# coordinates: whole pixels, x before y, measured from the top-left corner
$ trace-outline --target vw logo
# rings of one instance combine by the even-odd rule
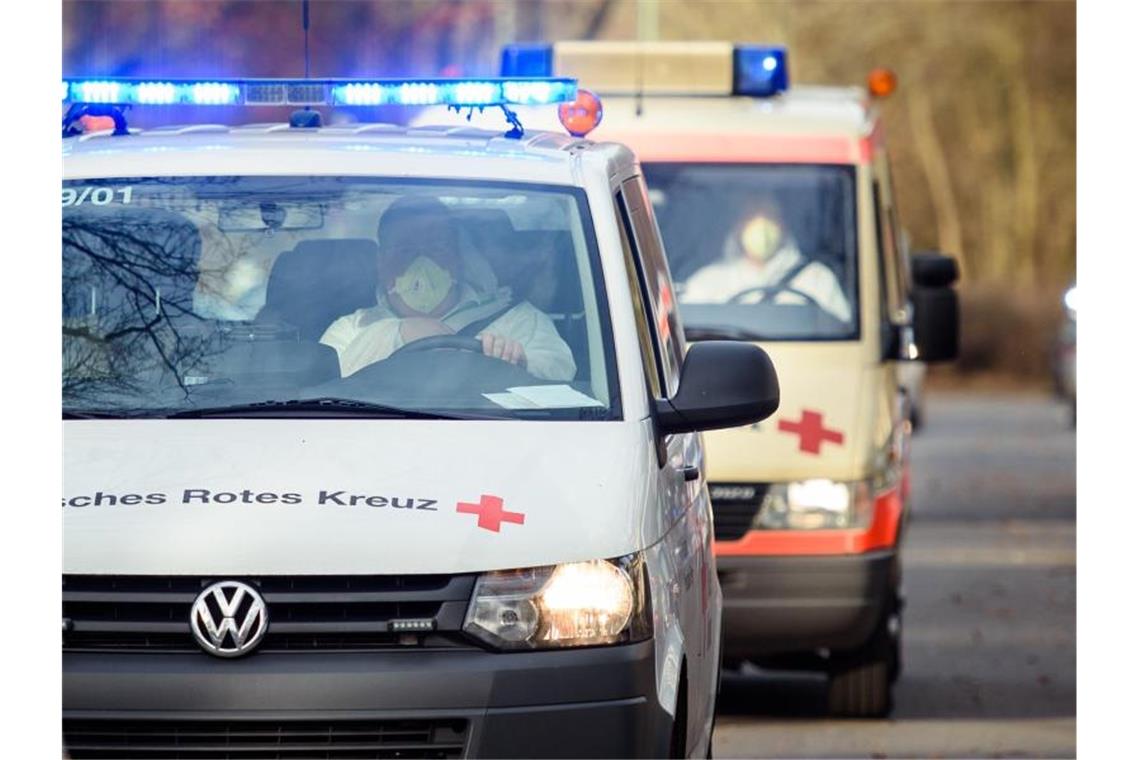
[[[190,625],[197,642],[205,651],[216,656],[230,658],[247,654],[255,648],[266,633],[268,626],[268,612],[264,601],[259,593],[250,585],[236,581],[222,581],[210,585],[199,594],[191,608]]]

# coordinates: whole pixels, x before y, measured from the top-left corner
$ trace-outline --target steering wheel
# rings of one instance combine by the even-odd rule
[[[487,401],[480,394],[487,392],[499,392],[512,386],[533,384],[535,380],[524,367],[484,355],[481,341],[472,337],[455,335],[438,335],[423,338],[406,344],[382,360],[366,365],[347,377],[340,377],[307,389],[307,394],[341,396],[349,393],[354,398],[392,404],[392,398],[413,399],[412,406],[426,399],[443,400],[443,406],[462,398],[475,408]],[[440,372],[439,361],[442,357],[430,354],[434,350],[456,351],[447,357],[454,371]]]
[[[391,353],[389,359],[401,353],[411,353],[438,350],[457,350],[483,354],[483,345],[481,341],[473,337],[456,335],[432,335],[405,344]]]
[[[746,297],[756,293],[762,294],[766,297],[770,295],[774,297],[780,293],[785,292],[797,295],[821,310],[825,310],[822,304],[814,297],[802,291],[787,285],[776,285],[772,286],[757,286],[748,288],[733,295],[727,302],[731,304],[741,304]]]

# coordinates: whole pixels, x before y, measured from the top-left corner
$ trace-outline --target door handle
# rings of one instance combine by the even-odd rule
[[[698,480],[700,476],[700,468],[695,465],[687,465],[682,468],[682,473],[685,481],[688,482]]]

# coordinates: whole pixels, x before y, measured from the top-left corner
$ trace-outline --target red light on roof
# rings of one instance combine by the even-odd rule
[[[579,88],[574,102],[560,104],[558,110],[560,121],[570,134],[576,137],[583,137],[598,126],[602,120],[603,112],[602,104],[599,97],[589,90]]]
[[[109,116],[105,116],[83,115],[79,120],[83,130],[86,133],[109,130],[113,130],[115,126],[113,118]]]
[[[875,68],[868,74],[867,83],[868,90],[873,97],[885,98],[893,93],[897,87],[897,77],[892,70],[885,68]]]

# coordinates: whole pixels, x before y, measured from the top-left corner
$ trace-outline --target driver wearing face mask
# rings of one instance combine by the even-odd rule
[[[509,288],[499,288],[486,281],[494,276],[477,277],[475,262],[465,262],[458,252],[458,236],[446,206],[434,198],[408,197],[396,201],[382,214],[378,228],[379,262],[376,306],[358,310],[337,320],[323,333],[320,342],[337,350],[342,376],[347,377],[362,368],[386,358],[406,344],[436,335],[468,335],[480,341],[484,355],[526,368],[531,375],[545,380],[568,381],[577,373],[573,355],[548,316],[526,301],[514,302]]]
[[[721,304],[739,299],[738,303],[753,303],[772,297],[776,303],[797,303],[812,302],[840,321],[847,322],[851,319],[850,307],[841,286],[831,269],[823,263],[805,257],[783,225],[778,211],[773,204],[763,204],[738,223],[726,240],[722,259],[700,269],[684,282],[679,296],[682,303]]]

